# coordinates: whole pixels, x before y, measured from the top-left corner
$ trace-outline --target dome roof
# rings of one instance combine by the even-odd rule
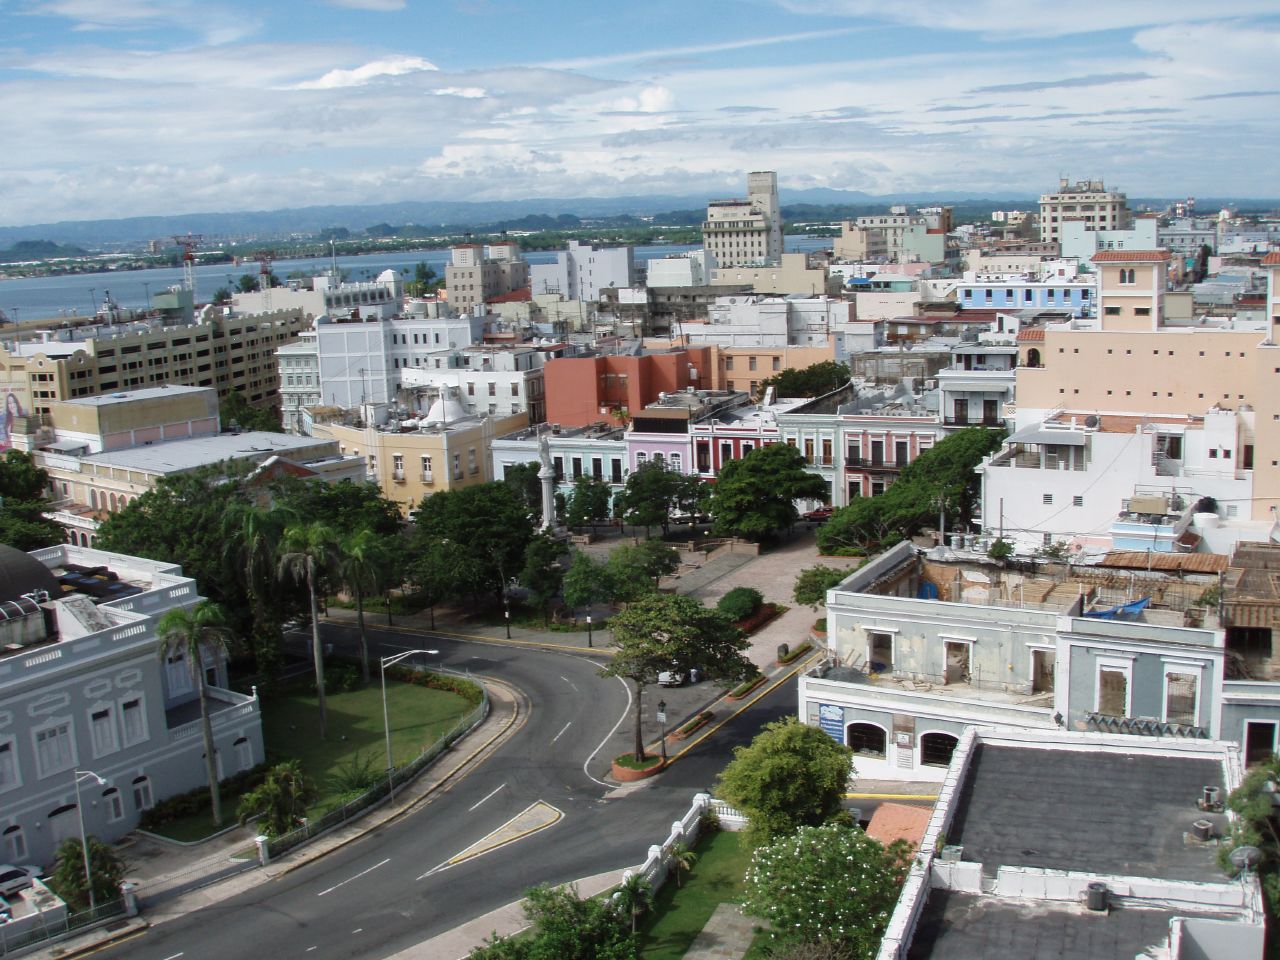
[[[46,590],[52,599],[60,595],[61,590],[57,579],[43,563],[20,550],[7,545],[0,545],[0,602],[15,600],[34,590]]]
[[[433,402],[426,415],[422,418],[422,422],[430,425],[451,423],[468,417],[465,407],[455,399],[440,397]]]

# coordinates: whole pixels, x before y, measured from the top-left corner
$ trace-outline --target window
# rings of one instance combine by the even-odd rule
[[[1148,317],[1151,315],[1151,308],[1147,307],[1135,307],[1135,316]]]
[[[37,775],[42,778],[72,768],[75,762],[71,731],[69,721],[63,721],[38,730],[33,733],[37,766]]]
[[[18,770],[16,754],[12,737],[0,740],[0,793],[21,785]]]
[[[1106,306],[1104,309],[1104,316],[1118,316],[1121,312],[1121,308],[1118,306]]]
[[[518,398],[520,395],[520,385],[518,381],[511,383],[510,388],[510,393],[513,398]]]
[[[423,455],[421,459],[422,483],[433,483],[432,460],[431,456]]]
[[[252,768],[253,764],[253,752],[252,745],[248,739],[244,737],[240,737],[234,742],[234,746],[237,762],[237,768],[238,772],[243,772]]]
[[[134,779],[132,785],[135,808],[140,812],[151,808],[154,804],[151,785],[148,777],[144,775]]]
[[[613,458],[611,462],[611,483],[619,484],[623,482],[622,470],[622,462],[620,458]]]
[[[582,466],[582,461],[581,457],[576,456],[572,458],[572,478],[575,480],[581,477],[583,473]]]
[[[463,474],[460,453],[454,453],[452,459],[452,475],[453,479],[463,479]]]
[[[24,832],[19,825],[10,825],[3,833],[6,855],[10,862],[19,863],[28,858],[28,850]]]
[[[185,656],[180,652],[166,654],[166,676],[170,698],[191,692],[193,688],[193,681],[187,666]]]
[[[102,797],[107,809],[108,822],[117,822],[125,817],[123,799],[118,789],[113,786],[103,791]]]
[[[1098,670],[1097,712],[1105,716],[1124,717],[1129,715],[1129,666],[1101,664]]]
[[[148,739],[147,725],[141,697],[134,697],[123,702],[121,711],[122,717],[123,739],[124,745],[129,746],[142,742]]]
[[[669,457],[671,469],[678,473],[682,473],[682,454],[678,452],[672,452]]]
[[[1199,673],[1168,671],[1165,675],[1165,722],[1195,726],[1198,722],[1198,699],[1197,694]]]
[[[949,734],[938,732],[931,732],[923,735],[920,739],[920,761],[922,765],[937,766],[947,766],[950,762],[958,741],[956,737]]]
[[[492,397],[492,396],[496,396],[497,391],[497,387],[496,382],[490,381],[488,384],[488,395]]]
[[[757,359],[754,355],[749,358],[749,365],[748,369],[751,371],[755,371],[757,368]]]
[[[637,467],[643,466],[648,461],[648,453],[641,451],[636,453],[636,459]]]
[[[878,726],[866,723],[851,723],[846,729],[846,743],[855,754],[876,758],[882,758],[886,757],[887,736],[885,730]]]
[[[850,463],[857,463],[861,458],[861,450],[860,441],[850,441],[847,443],[846,460]]]
[[[776,372],[781,370],[781,358],[775,356],[772,359],[772,370]]]
[[[603,463],[601,458],[597,457],[592,457],[592,476],[596,481],[603,480]]]
[[[1072,505],[1075,507],[1080,507],[1084,506],[1084,497],[1081,495],[1074,495],[1072,498]]]
[[[725,365],[724,368],[727,372],[733,370],[733,356],[726,356],[724,361]]]
[[[89,717],[90,738],[93,754],[95,758],[114,752],[117,748],[116,735],[116,727],[112,708],[109,704],[91,709]]]

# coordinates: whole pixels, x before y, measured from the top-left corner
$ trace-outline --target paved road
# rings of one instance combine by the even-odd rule
[[[612,744],[599,751],[588,773],[583,765],[620,718],[629,721],[629,696],[622,682],[597,676],[597,666],[585,657],[434,637],[387,634],[377,635],[385,652],[419,645],[438,650],[437,663],[512,682],[530,699],[523,728],[476,771],[420,809],[315,862],[223,902],[153,928],[146,935],[102,952],[99,956],[135,960],[226,960],[230,957],[268,957],[272,960],[362,957],[378,960],[514,900],[533,883],[567,881],[641,862],[649,845],[666,837],[671,822],[685,812],[694,792],[708,788],[736,745],[748,742],[761,723],[794,711],[795,683],[788,683],[738,717],[660,777],[606,800],[611,788],[592,778],[607,764]],[[431,872],[540,800],[565,815],[552,826],[472,860]],[[349,635],[330,625],[325,639],[342,644]]]

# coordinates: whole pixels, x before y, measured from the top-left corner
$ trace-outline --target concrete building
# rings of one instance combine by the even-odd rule
[[[417,395],[437,393],[446,388],[455,388],[459,400],[468,414],[475,416],[504,417],[526,413],[530,423],[541,423],[545,418],[545,389],[543,369],[547,359],[564,355],[567,348],[563,343],[554,345],[474,346],[448,354],[442,366],[401,368],[401,391]],[[414,410],[421,409],[422,404],[415,402]]]
[[[522,464],[539,462],[539,440],[546,437],[552,458],[557,492],[569,496],[578,477],[588,476],[609,484],[613,496],[623,488],[630,472],[624,428],[615,424],[598,423],[583,427],[538,426],[495,438],[491,445],[494,480],[503,480],[509,468]]]
[[[1094,308],[1096,285],[1091,277],[1053,277],[1042,279],[1035,275],[1012,275],[994,276],[967,271],[956,289],[956,300],[963,307],[1003,309],[1050,309],[1069,310],[1075,316],[1090,316]]]
[[[833,254],[836,259],[854,262],[888,260],[888,242],[884,231],[867,226],[862,226],[852,220],[841,221],[841,235],[833,241]]]
[[[680,330],[689,345],[715,344],[723,348],[740,347],[772,347],[833,348],[844,325],[853,322],[853,305],[847,301],[825,297],[770,297],[756,295],[744,297],[720,297],[710,306],[706,323],[685,323]]]
[[[1076,260],[1084,270],[1090,269],[1092,257],[1100,251],[1119,250],[1152,250],[1164,246],[1159,241],[1159,219],[1151,215],[1133,218],[1128,228],[1099,229],[1080,219],[1066,221],[1060,224],[1059,239],[1062,257]]]
[[[407,518],[427,495],[490,481],[493,477],[490,445],[495,438],[529,426],[528,413],[478,417],[468,414],[453,388],[445,388],[434,399],[424,417],[375,425],[351,416],[311,425],[314,436],[335,444],[342,456],[362,458],[370,481],[377,483],[384,496],[397,504]]]
[[[449,303],[458,312],[475,312],[489,300],[530,286],[529,264],[524,260],[517,243],[503,243],[486,246],[478,244],[465,244],[451,248],[451,262],[444,270]]]
[[[1124,230],[1129,228],[1130,215],[1125,194],[1107,190],[1102,180],[1077,181],[1074,185],[1066,178],[1061,178],[1057,192],[1042,195],[1040,199],[1040,237],[1042,241],[1060,241],[1063,224],[1070,221],[1081,221],[1087,230]]]
[[[181,654],[157,657],[156,621],[165,611],[199,603],[196,584],[175,565],[62,544],[28,554],[0,545],[0,637],[0,779],[2,852],[6,862],[51,865],[60,842],[80,835],[81,816],[85,832],[110,844],[137,827],[141,814],[163,798],[203,786],[206,778],[199,702],[189,665]],[[219,777],[250,769],[264,760],[258,699],[228,690],[225,662],[219,657],[200,664],[206,678]],[[105,781],[82,781],[78,809],[75,785],[77,771],[90,771]]]
[[[1255,871],[1229,876],[1218,863],[1219,841],[1232,824],[1217,802],[1242,782],[1239,753],[1224,744],[1073,733],[967,730],[957,745],[946,778],[880,946],[876,960],[941,960],[945,958],[1054,957],[1063,960],[1156,957],[1172,960],[1263,960],[1266,932],[1261,885]],[[1054,798],[1052,814],[1044,810],[1044,797]]]
[[[235,391],[257,406],[277,405],[279,386],[273,352],[293,340],[310,327],[313,318],[294,309],[257,316],[212,315],[206,320],[191,324],[167,325],[158,320],[144,320],[112,325],[94,325],[45,333],[40,340],[8,340],[0,343],[0,393],[6,397],[9,409],[40,417],[47,416],[53,402],[165,384],[213,387],[222,398]],[[8,440],[0,435],[0,450]]]
[[[746,199],[716,200],[709,203],[703,227],[703,247],[722,268],[774,264],[779,262],[783,253],[781,209],[778,197],[776,172],[753,172],[748,174],[747,188],[748,194]]]
[[[568,243],[566,250],[557,252],[555,264],[535,264],[530,267],[532,295],[557,294],[568,299],[587,302],[599,301],[602,288],[631,288],[637,282],[633,248],[629,246],[601,247],[573,240]]]
[[[699,388],[708,375],[711,353],[708,347],[691,347],[641,353],[637,355],[606,355],[558,358],[546,363],[544,370],[548,422],[563,427],[581,427],[600,422],[623,422],[630,415],[659,399],[663,393],[675,393]]]
[[[748,286],[752,291],[761,294],[820,296],[826,294],[835,295],[839,293],[839,281],[829,275],[825,265],[811,266],[806,253],[785,253],[767,265],[754,264],[724,265],[714,270],[712,286]]]
[[[633,414],[626,433],[629,469],[634,470],[648,462],[661,461],[677,473],[688,474],[699,473],[700,461],[695,459],[694,440],[694,424],[719,417],[725,412],[744,406],[749,401],[746,395],[738,393],[693,390],[666,394]]]
[[[648,260],[645,283],[648,288],[675,287],[698,287],[710,285],[717,263],[713,254],[706,250],[698,250],[686,254]]]
[[[969,426],[1005,427],[1007,406],[1014,400],[1018,348],[1011,335],[1002,341],[992,340],[976,343],[963,343],[952,349],[952,364],[937,372],[938,400],[944,426],[960,430]]]
[[[400,312],[403,294],[403,281],[394,269],[384,270],[374,281],[356,282],[342,282],[328,274],[289,281],[283,286],[233,295],[232,302],[236,314],[257,314],[283,310],[296,310],[313,317],[325,316],[347,319],[386,319]]]
[[[948,259],[947,235],[954,228],[952,207],[921,208],[912,215],[905,206],[893,206],[887,215],[860,216],[856,222],[844,221],[841,226],[841,237],[834,243],[833,251],[836,257],[854,261],[881,258],[893,263],[906,262],[941,263]]]

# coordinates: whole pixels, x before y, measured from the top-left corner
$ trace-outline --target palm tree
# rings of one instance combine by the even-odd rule
[[[221,826],[222,818],[215,752],[203,662],[206,656],[215,663],[224,653],[233,636],[227,625],[226,611],[218,604],[203,599],[192,608],[173,608],[163,614],[157,625],[158,652],[162,661],[176,653],[184,656],[198,693],[205,753],[206,774],[209,786],[213,825]]]
[[[327,724],[323,656],[319,630],[317,593],[320,579],[334,567],[336,556],[336,535],[334,529],[319,521],[291,525],[285,528],[278,563],[278,570],[281,575],[288,575],[298,582],[305,582],[309,593],[312,634],[312,651],[320,719],[320,739],[327,739]]]
[[[617,909],[620,913],[629,914],[632,934],[636,934],[638,919],[653,905],[653,892],[651,884],[641,874],[629,874],[615,890],[614,899]]]
[[[343,537],[339,544],[340,556],[338,563],[343,582],[353,595],[356,605],[363,682],[367,685],[370,681],[370,671],[364,611],[364,599],[367,593],[375,592],[386,582],[390,560],[387,541],[370,527],[362,527]]]
[[[698,856],[684,841],[677,841],[672,844],[669,854],[669,862],[676,874],[678,888],[682,887],[683,874],[691,870],[698,860]]]
[[[247,504],[236,504],[224,515],[223,530],[226,554],[238,572],[242,574],[252,607],[256,658],[261,670],[265,662],[274,663],[275,657],[264,657],[265,650],[258,646],[272,641],[279,642],[280,605],[276,593],[276,553],[287,525],[297,519],[291,510],[281,507],[265,509]]]

